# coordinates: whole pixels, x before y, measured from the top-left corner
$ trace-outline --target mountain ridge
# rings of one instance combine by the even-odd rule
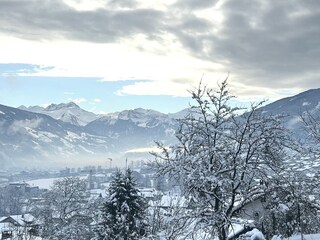
[[[20,106],[19,109],[30,111],[36,113],[40,113],[45,114],[54,118],[55,119],[60,120],[64,122],[70,123],[74,125],[80,126],[84,126],[90,122],[100,117],[100,115],[85,110],[81,108],[80,107],[80,106],[73,102],[67,102],[69,103],[51,104],[44,108],[39,106],[29,106],[31,107]]]
[[[105,162],[106,156],[114,158],[126,157],[128,153],[132,154],[133,149],[149,149],[155,146],[154,141],[160,141],[167,145],[173,145],[176,139],[174,134],[179,125],[176,119],[188,115],[191,109],[185,109],[173,114],[166,114],[150,109],[137,108],[104,115],[88,114],[83,121],[81,113],[89,113],[73,103],[66,103],[64,104],[53,104],[45,110],[37,106],[21,109],[0,105],[0,161],[8,165],[14,163],[21,166],[33,162],[40,164],[54,162],[59,158],[63,162],[76,162],[80,159],[92,160],[101,159]],[[306,111],[317,114],[320,109],[320,89],[312,89],[290,97],[284,98],[264,106],[259,109],[263,114],[285,114],[284,123],[298,138],[304,137],[303,126],[299,115]],[[40,109],[42,113],[37,113],[24,109]],[[89,122],[89,116],[94,116]]]

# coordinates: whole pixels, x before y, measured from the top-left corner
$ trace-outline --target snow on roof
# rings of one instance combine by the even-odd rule
[[[30,214],[25,214],[21,215],[11,215],[6,217],[2,217],[0,220],[0,223],[4,223],[7,222],[8,219],[12,219],[13,220],[18,224],[21,226],[25,226],[27,223],[31,223],[31,222],[35,221],[35,217]]]
[[[188,203],[187,199],[184,197],[183,197],[176,195],[163,195],[159,201],[151,201],[150,204],[151,206],[166,207],[187,207]]]

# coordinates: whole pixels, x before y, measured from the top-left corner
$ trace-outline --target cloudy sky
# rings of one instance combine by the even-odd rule
[[[195,87],[203,75],[203,81],[210,86],[214,86],[228,75],[231,91],[243,102],[267,98],[273,100],[295,94],[310,88],[319,88],[320,81],[320,1],[316,0],[255,0],[126,0],[0,0],[0,104],[18,106],[23,104],[28,106],[73,101],[85,109],[97,112],[110,112],[139,107],[151,108],[166,112],[174,112],[188,106],[189,98],[188,89]]]

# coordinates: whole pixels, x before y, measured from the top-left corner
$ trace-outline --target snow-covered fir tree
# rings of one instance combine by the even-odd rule
[[[119,169],[115,174],[108,190],[108,196],[102,208],[101,220],[98,224],[97,239],[102,240],[110,239],[119,240],[132,240],[139,239],[146,234],[146,224],[145,220],[146,208],[146,204],[143,197],[139,193],[138,189],[136,187],[134,179],[132,177],[132,173],[130,169],[127,169],[124,175]]]

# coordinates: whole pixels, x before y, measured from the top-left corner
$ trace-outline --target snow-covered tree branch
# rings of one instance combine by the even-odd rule
[[[289,139],[285,128],[281,125],[280,116],[270,116],[262,115],[258,109],[261,104],[252,104],[251,108],[244,111],[232,106],[230,102],[232,98],[228,90],[227,79],[215,90],[200,86],[190,93],[197,104],[191,108],[193,113],[180,120],[180,128],[176,135],[178,143],[168,149],[159,144],[163,154],[154,153],[155,161],[152,165],[157,168],[158,174],[169,173],[180,181],[184,194],[195,201],[194,208],[186,214],[197,221],[196,226],[200,225],[203,231],[217,237],[221,240],[227,240],[232,224],[232,219],[240,214],[243,208],[250,203],[265,196],[272,188],[272,179],[282,168],[282,161],[285,157],[285,147]]]

